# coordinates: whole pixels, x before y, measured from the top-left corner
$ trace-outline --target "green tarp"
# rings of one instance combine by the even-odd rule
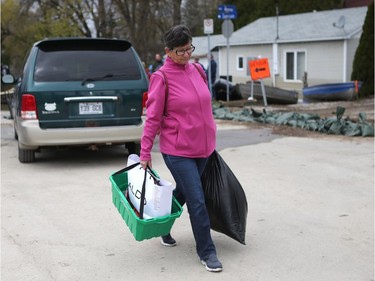
[[[258,122],[267,124],[282,125],[287,125],[298,128],[329,134],[353,136],[360,136],[365,137],[370,136],[374,136],[374,127],[370,123],[366,122],[366,114],[362,112],[359,115],[359,121],[357,122],[352,121],[344,117],[345,107],[337,107],[335,116],[327,118],[321,118],[318,114],[313,114],[290,112],[268,112],[264,108],[262,112],[246,108],[236,112],[231,112],[227,107],[214,107],[213,111],[215,119],[231,120],[245,122]]]

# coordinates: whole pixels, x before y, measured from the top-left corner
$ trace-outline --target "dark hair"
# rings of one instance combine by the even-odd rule
[[[172,27],[170,30],[165,33],[164,38],[164,42],[166,47],[171,50],[175,48],[176,47],[185,45],[190,42],[192,41],[192,36],[190,30],[184,25],[179,25]]]

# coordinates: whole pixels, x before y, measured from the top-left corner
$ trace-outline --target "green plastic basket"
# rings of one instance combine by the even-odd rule
[[[148,219],[140,219],[136,214],[124,194],[128,186],[128,181],[127,172],[109,176],[112,184],[112,201],[137,241],[140,241],[168,234],[170,231],[176,218],[180,217],[183,209],[176,199],[172,196],[172,209],[170,215]]]

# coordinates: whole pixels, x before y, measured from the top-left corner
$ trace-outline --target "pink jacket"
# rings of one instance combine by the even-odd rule
[[[198,70],[190,63],[183,65],[178,64],[168,57],[161,69],[167,76],[169,91],[165,109],[164,109],[165,97],[165,82],[162,73],[156,71],[151,77],[148,92],[148,99],[146,105],[146,121],[141,141],[141,148],[140,159],[143,161],[151,160],[151,151],[155,137],[160,128],[159,144],[161,152],[166,154],[191,158],[204,158],[209,156],[214,150],[216,146],[216,126],[212,112],[211,95],[207,85]]]

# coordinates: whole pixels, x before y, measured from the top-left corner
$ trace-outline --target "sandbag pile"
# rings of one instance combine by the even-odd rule
[[[246,108],[237,112],[231,112],[227,107],[217,107],[213,109],[213,112],[215,119],[231,120],[246,122],[258,122],[267,124],[282,125],[287,125],[313,131],[329,134],[352,136],[356,136],[369,137],[374,136],[374,127],[368,122],[366,122],[366,114],[363,112],[359,113],[359,121],[357,122],[353,121],[348,118],[344,117],[345,108],[338,106],[336,110],[336,116],[322,118],[318,115],[314,114],[291,112],[268,112],[264,108],[262,112]]]

